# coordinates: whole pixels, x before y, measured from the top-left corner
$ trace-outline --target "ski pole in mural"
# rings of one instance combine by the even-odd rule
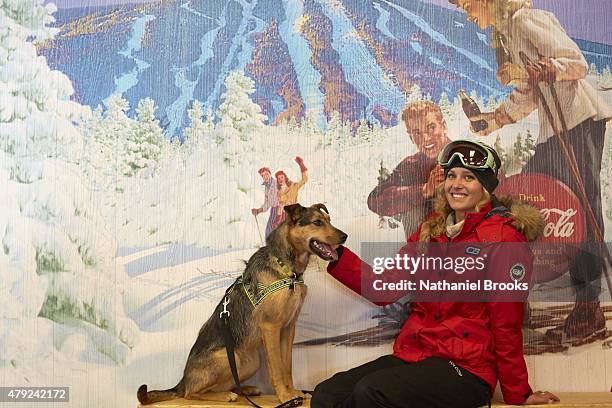
[[[262,185],[265,187],[265,200],[263,205],[258,208],[252,208],[251,212],[256,218],[258,214],[271,210],[265,229],[265,238],[267,238],[273,229],[273,225],[275,221],[278,211],[278,196],[277,183],[274,177],[272,177],[270,168],[266,167],[262,167],[258,171],[263,181]]]
[[[493,111],[472,119],[486,120],[490,126],[478,134],[487,135],[504,126],[521,120],[534,110],[538,110],[540,129],[537,146],[534,154],[523,169],[524,173],[540,173],[549,175],[567,185],[581,200],[589,224],[585,241],[590,247],[580,252],[570,271],[576,294],[576,304],[559,330],[570,339],[580,339],[591,336],[605,337],[606,331],[605,319],[599,300],[602,272],[606,266],[604,260],[609,258],[603,239],[603,222],[600,175],[606,123],[612,116],[612,111],[587,81],[588,64],[575,42],[570,39],[552,13],[530,7],[531,1],[519,0],[503,2],[491,0],[458,0],[453,2],[465,10],[469,19],[481,28],[494,27],[493,46],[503,50],[504,59],[498,69],[497,77],[504,85],[516,83],[510,96]]]

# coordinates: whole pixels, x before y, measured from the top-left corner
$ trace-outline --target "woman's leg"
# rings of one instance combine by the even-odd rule
[[[476,408],[485,405],[490,397],[489,385],[479,378],[446,359],[434,357],[412,364],[405,364],[385,369],[363,377],[355,386],[349,398],[340,406],[344,408],[374,408],[378,407],[393,408]]]
[[[344,372],[340,372],[316,386],[312,397],[310,406],[313,408],[326,408],[339,407],[351,395],[356,384],[364,377],[370,374],[382,371],[383,372],[394,367],[407,365],[407,363],[391,355],[387,355],[367,363]]]

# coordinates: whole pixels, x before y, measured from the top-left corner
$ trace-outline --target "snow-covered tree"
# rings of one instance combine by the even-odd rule
[[[487,102],[486,107],[486,111],[494,111],[497,107],[497,102],[494,96],[492,95],[490,95]]]
[[[293,131],[297,129],[299,126],[295,116],[291,116],[288,121],[287,124],[287,126],[289,131]]]
[[[589,75],[599,76],[599,73],[598,69],[595,63],[591,63],[589,69]]]
[[[184,129],[184,142],[189,145],[196,145],[204,140],[205,136],[214,129],[214,114],[211,107],[208,107],[205,117],[203,121],[203,106],[201,102],[195,99],[187,113],[190,120],[189,126]]]
[[[484,99],[483,97],[478,95],[477,91],[475,89],[471,91],[470,95],[469,95],[471,99],[475,101],[478,106],[481,110],[484,110]]]
[[[381,143],[384,139],[384,130],[381,125],[377,122],[376,122],[372,125],[371,134],[371,143],[373,144],[377,144]]]
[[[442,92],[438,104],[442,113],[445,118],[450,118],[452,113],[452,107],[447,94],[446,92]]]
[[[364,118],[359,121],[359,124],[356,131],[355,138],[357,143],[369,143],[372,139],[372,130],[370,129],[369,122]]]
[[[204,129],[203,114],[203,107],[200,101],[194,100],[192,103],[191,108],[188,109],[187,114],[190,121],[189,126],[184,129],[184,142],[197,143],[197,141],[202,135]]]
[[[129,109],[129,102],[120,95],[112,95],[105,102],[106,107],[101,122],[95,117],[87,122],[83,128],[86,139],[91,139],[100,146],[98,154],[103,160],[97,160],[96,170],[101,175],[100,183],[108,190],[122,191],[124,183],[123,178],[133,172],[129,166],[127,157],[128,150],[127,146],[135,128],[135,121],[126,116]],[[99,111],[100,107],[95,110]]]
[[[204,127],[203,126],[204,131],[210,131],[214,130],[214,124],[215,116],[212,107],[208,106],[205,117],[204,124],[203,123]]]
[[[160,158],[162,147],[166,142],[161,128],[158,121],[154,115],[156,108],[153,100],[149,98],[140,101],[136,109],[137,115],[137,120],[132,131],[128,136],[125,146],[125,158],[127,166],[125,175],[130,176],[135,175],[143,169],[154,166]]]
[[[599,85],[607,88],[611,86],[612,86],[612,73],[609,66],[607,64],[606,66],[602,71],[598,78]]]
[[[0,256],[0,300],[0,367],[15,371],[36,363],[37,369],[44,370],[45,362],[54,359],[53,331],[56,324],[70,326],[96,339],[97,349],[118,361],[124,360],[127,348],[133,346],[138,329],[133,321],[125,316],[120,288],[115,283],[115,266],[112,261],[115,251],[114,239],[106,231],[79,165],[83,163],[84,141],[76,126],[91,112],[69,99],[74,91],[68,78],[60,72],[51,70],[43,57],[37,55],[34,43],[51,38],[57,30],[49,27],[55,7],[40,0],[0,1],[0,190],[4,193],[0,205],[0,240],[4,244]]]
[[[601,76],[604,81],[605,82],[611,81],[610,80],[611,78],[609,77],[612,77],[612,71],[610,71],[610,67],[611,66],[607,65],[606,66],[601,72]]]
[[[300,128],[302,133],[304,137],[311,138],[317,138],[323,135],[323,130],[319,127],[318,118],[318,113],[313,110],[308,110],[305,114],[304,118],[302,119]]]
[[[458,112],[461,112],[461,115],[464,115],[462,107],[462,101],[458,94],[457,94],[453,100],[452,107],[451,109],[454,115],[457,115]]]
[[[406,104],[407,104],[421,100],[423,100],[423,95],[421,89],[419,85],[415,83],[411,87],[408,93]]]
[[[502,164],[502,171],[507,174],[506,167],[506,163],[507,159],[505,150],[502,143],[500,135],[497,135],[496,139],[493,146],[495,150],[496,150],[501,160]]]
[[[253,102],[248,96],[255,92],[254,81],[246,76],[243,71],[234,71],[228,75],[225,81],[226,92],[221,97],[223,101],[219,107],[218,115],[220,119],[219,127],[236,130],[241,140],[246,141],[250,139],[253,133],[262,128],[267,119],[266,115],[262,114],[260,106]]]
[[[342,124],[339,112],[335,110],[330,113],[330,118],[327,124],[325,143],[326,146],[330,146],[334,144],[340,137],[339,137],[342,130]]]

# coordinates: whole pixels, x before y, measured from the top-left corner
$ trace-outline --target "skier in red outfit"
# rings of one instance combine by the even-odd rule
[[[499,379],[505,403],[521,405],[550,403],[560,399],[548,392],[532,392],[523,353],[522,330],[525,294],[510,300],[500,297],[505,301],[471,302],[452,300],[441,302],[414,301],[412,311],[394,344],[393,353],[345,372],[338,373],[316,387],[311,403],[311,407],[454,407],[477,408],[489,401]],[[513,203],[511,199],[498,199],[492,194],[498,184],[497,175],[501,163],[496,152],[488,146],[468,141],[456,141],[448,144],[439,155],[438,162],[444,169],[445,181],[438,188],[434,212],[414,233],[399,253],[416,255],[414,248],[416,244],[427,246],[427,250],[451,251],[454,243],[466,243],[471,248],[485,247],[482,243],[512,243],[512,250],[503,250],[499,244],[488,250],[487,276],[519,272],[517,280],[529,281],[532,258],[527,242],[536,239],[543,227],[543,220],[538,210],[526,204]],[[365,285],[377,278],[392,280],[402,273],[392,268],[376,272],[347,248],[339,246],[338,260],[329,264],[328,271],[332,276],[357,293],[372,300],[373,290]],[[390,292],[390,298],[377,304],[386,304],[403,294]],[[487,293],[490,298],[501,299],[494,293]]]

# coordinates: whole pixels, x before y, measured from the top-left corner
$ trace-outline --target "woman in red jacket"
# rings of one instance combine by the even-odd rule
[[[466,293],[453,297],[454,293],[442,290],[436,294],[438,300],[443,297],[444,301],[417,301],[432,299],[432,292],[418,294],[418,289],[411,313],[392,347],[394,353],[338,374],[316,386],[311,403],[312,408],[327,407],[455,407],[475,408],[487,404],[499,379],[505,402],[511,404],[544,404],[560,400],[549,392],[532,392],[529,384],[522,343],[523,302],[528,294],[512,294],[492,291],[479,293],[487,297],[488,301],[465,301]],[[456,141],[448,144],[439,155],[438,162],[445,170],[445,182],[439,187],[434,214],[419,226],[398,255],[419,256],[414,245],[426,248],[428,256],[438,253],[467,256],[477,254],[489,261],[480,276],[498,280],[529,282],[532,258],[527,242],[536,239],[542,229],[543,221],[537,209],[528,205],[498,199],[492,194],[498,183],[497,174],[501,163],[495,150],[483,144],[467,141]],[[398,266],[375,271],[347,248],[340,246],[338,250],[339,259],[329,264],[328,271],[332,276],[357,293],[371,300],[381,300],[371,284],[377,280],[386,282],[408,277],[404,271],[398,271]],[[417,270],[410,276],[420,278],[437,276],[434,272]],[[389,303],[406,293],[388,291],[390,297],[376,304]],[[485,244],[511,241],[506,246]],[[456,269],[450,275],[464,274]]]

